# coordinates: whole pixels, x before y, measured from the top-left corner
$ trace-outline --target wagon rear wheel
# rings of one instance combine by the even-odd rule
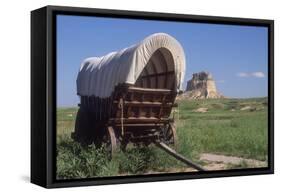
[[[176,149],[177,147],[178,142],[177,138],[176,129],[174,125],[175,124],[170,123],[166,125],[162,128],[163,137],[162,141],[168,145],[173,145]]]
[[[113,128],[114,127],[109,126],[108,127],[107,126],[104,134],[102,138],[102,142],[106,150],[110,155],[112,158],[116,152],[118,147],[117,144],[117,140],[115,132]]]

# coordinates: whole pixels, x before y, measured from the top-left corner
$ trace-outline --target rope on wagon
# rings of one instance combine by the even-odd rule
[[[123,121],[124,117],[123,112],[123,98],[120,98],[119,105],[120,110],[121,108],[121,129],[122,137],[124,134],[124,130]]]

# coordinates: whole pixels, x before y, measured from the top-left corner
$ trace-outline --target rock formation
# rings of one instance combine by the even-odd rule
[[[203,71],[204,72],[195,73],[193,74],[192,79],[187,82],[187,85],[186,90],[183,94],[184,97],[192,99],[196,99],[215,98],[224,98],[224,96],[219,93],[217,91],[215,82],[211,74]]]

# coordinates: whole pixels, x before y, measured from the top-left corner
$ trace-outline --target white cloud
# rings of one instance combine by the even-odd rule
[[[241,72],[236,75],[239,77],[249,77],[250,75],[249,74],[244,72]]]
[[[262,72],[253,72],[251,75],[258,78],[264,78],[265,76],[266,75]]]
[[[240,72],[236,74],[238,77],[243,77],[244,78],[248,77],[263,78],[265,77],[265,74],[262,72],[248,72],[250,73],[244,72]]]

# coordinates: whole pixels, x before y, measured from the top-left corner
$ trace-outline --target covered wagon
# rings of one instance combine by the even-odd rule
[[[177,94],[181,89],[185,71],[185,56],[183,48],[177,40],[168,34],[162,33],[157,33],[147,37],[139,43],[132,46],[116,52],[112,52],[104,56],[88,58],[83,61],[80,68],[77,79],[77,93],[80,97],[79,109],[76,118],[75,130],[72,136],[75,140],[86,145],[94,143],[95,146],[99,147],[104,144],[111,153],[120,145],[123,150],[129,142],[139,145],[147,145],[156,141],[161,141],[167,144],[176,144],[176,132],[171,115],[172,108],[175,106],[175,99]]]

